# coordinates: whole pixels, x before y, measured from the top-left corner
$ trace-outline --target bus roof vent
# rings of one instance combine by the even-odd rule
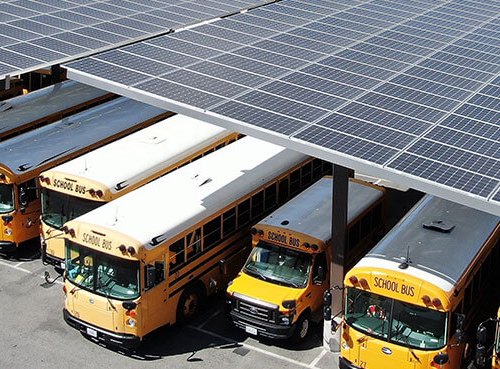
[[[432,220],[432,221],[425,223],[422,224],[423,228],[440,232],[445,233],[450,233],[455,226],[455,225],[445,221],[441,220]]]
[[[0,112],[4,112],[8,110],[13,108],[13,105],[9,103],[5,102],[1,103],[0,104]]]
[[[163,136],[148,136],[142,140],[143,143],[150,144],[159,144],[165,141],[167,139]]]
[[[206,184],[211,182],[213,180],[209,177],[204,177],[198,174],[196,174],[196,175],[192,177],[192,179],[199,183],[198,187],[201,187]]]

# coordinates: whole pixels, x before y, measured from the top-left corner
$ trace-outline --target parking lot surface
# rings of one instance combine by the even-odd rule
[[[338,356],[322,348],[322,328],[317,326],[303,344],[293,346],[289,343],[257,339],[232,326],[223,313],[223,298],[219,296],[208,300],[202,314],[186,326],[166,328],[154,333],[147,338],[136,353],[124,353],[100,345],[83,336],[64,322],[62,312],[64,296],[60,277],[52,286],[45,282],[44,273],[47,269],[53,278],[58,275],[50,268],[43,265],[38,257],[36,250],[26,250],[15,258],[0,258],[0,291],[2,310],[0,317],[0,343],[3,352],[0,356],[0,368],[51,368],[63,366],[77,368],[175,368],[215,368],[219,369],[250,368],[337,368]]]

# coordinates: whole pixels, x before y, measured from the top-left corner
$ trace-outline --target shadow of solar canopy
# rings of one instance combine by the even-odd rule
[[[455,1],[427,0],[283,0],[228,17],[96,55],[66,65],[70,78],[251,135],[360,171],[495,214],[500,216],[500,3],[492,0],[459,0]]]
[[[9,75],[16,75],[83,57],[99,51],[106,50],[207,20],[234,13],[269,2],[261,0],[88,0],[45,0],[41,1],[23,0],[0,1],[0,80]]]

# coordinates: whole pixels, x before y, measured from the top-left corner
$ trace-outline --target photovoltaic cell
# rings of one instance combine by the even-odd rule
[[[497,16],[500,6],[491,0],[478,3],[468,0],[445,1],[435,0],[370,1],[284,0],[268,5],[121,48],[134,58],[108,57],[103,78],[124,85],[126,71],[138,73],[131,87],[137,97],[142,89],[148,96],[157,95],[159,105],[165,108],[182,104],[186,111],[193,109],[198,117],[202,108],[216,122],[227,123],[229,128],[241,127],[242,133],[263,132],[272,140],[277,135],[290,138],[290,147],[314,153],[325,159],[363,171],[369,167],[382,178],[386,175],[392,180],[399,176],[407,178],[405,183],[425,191],[430,188],[454,201],[462,200],[500,215],[500,209],[490,206],[489,199],[500,197],[500,46],[497,41],[500,31]],[[179,3],[178,7],[200,11],[217,8],[217,1],[205,0],[198,3]],[[79,77],[79,72],[92,67],[69,63],[69,74]],[[163,63],[177,67],[163,73],[155,67]],[[141,58],[152,59],[152,63],[141,66]],[[168,8],[151,9],[158,14]]]
[[[289,135],[306,125],[304,123],[286,116],[281,115],[233,101],[230,101],[216,107],[212,111],[215,113],[249,124],[255,125],[261,128],[274,131],[284,135]]]

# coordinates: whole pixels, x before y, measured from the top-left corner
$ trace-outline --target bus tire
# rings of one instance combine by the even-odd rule
[[[296,324],[296,326],[293,334],[291,338],[292,342],[299,343],[303,341],[307,336],[310,330],[311,326],[311,321],[308,314],[307,313],[303,313],[299,318]]]
[[[192,286],[186,288],[181,295],[178,305],[177,310],[177,320],[179,323],[183,323],[191,319],[199,312],[202,301],[202,294],[198,288]]]

